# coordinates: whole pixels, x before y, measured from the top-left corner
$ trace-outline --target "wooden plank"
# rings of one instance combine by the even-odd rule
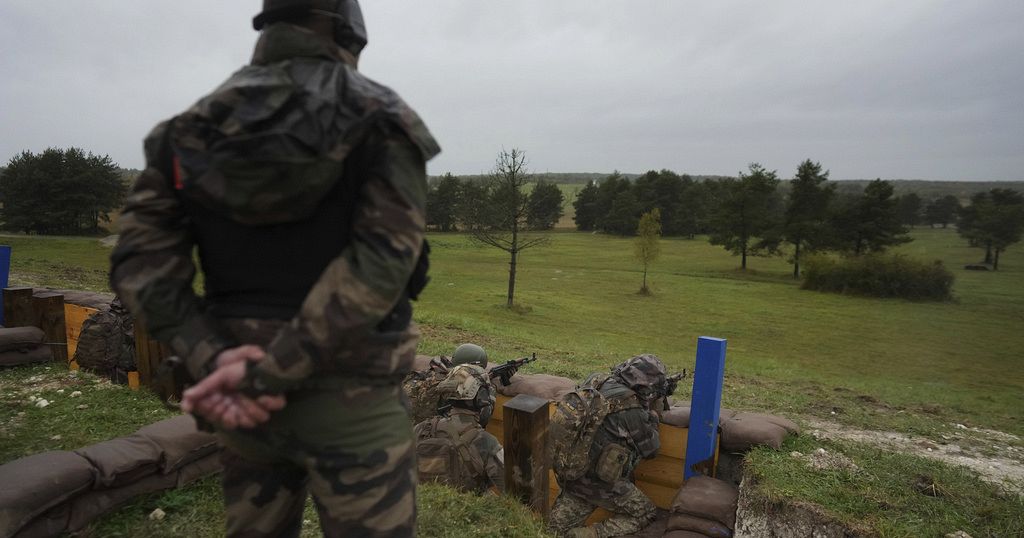
[[[684,470],[684,478],[700,475],[712,476],[714,472],[714,460],[718,444],[717,434],[723,384],[726,352],[726,340],[722,339],[702,336],[698,340],[691,401],[691,414],[686,449],[686,458],[687,464]]]
[[[51,292],[43,292],[32,297],[32,308],[36,316],[36,324],[44,333],[44,340],[50,347],[53,353],[54,360],[60,361],[66,365],[69,359],[66,344],[67,332],[64,315],[64,295]]]
[[[82,325],[84,321],[94,314],[99,311],[98,309],[65,303],[64,307],[65,311],[66,338],[68,350],[68,355],[73,359],[81,333]]]
[[[29,287],[8,287],[3,289],[4,326],[11,327],[34,326],[36,318],[32,310],[32,304],[33,288]]]
[[[548,449],[549,401],[525,394],[520,394],[503,405],[504,447],[505,481],[506,493],[518,499],[547,521],[550,506],[549,495],[549,471],[551,467]]]

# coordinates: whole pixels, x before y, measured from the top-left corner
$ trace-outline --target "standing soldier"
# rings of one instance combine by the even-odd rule
[[[441,482],[466,491],[481,493],[492,491],[499,493],[504,490],[503,450],[498,440],[484,429],[493,412],[496,397],[494,389],[483,368],[472,364],[455,366],[438,388],[445,415],[431,418],[417,424],[414,431],[417,442],[417,461],[420,482]]]
[[[673,388],[667,379],[665,365],[654,355],[639,355],[615,367],[610,375],[593,375],[558,405],[551,429],[555,472],[561,491],[552,508],[549,526],[560,535],[576,537],[608,537],[637,533],[655,517],[656,506],[633,482],[633,473],[640,459],[654,458],[660,447],[658,415],[652,410],[654,406],[664,405],[664,398],[671,394]],[[581,527],[597,506],[612,512],[610,518],[591,527]]]
[[[473,364],[485,369],[487,365],[487,355],[484,349],[478,345],[467,343],[457,347],[450,359],[443,356],[432,359],[428,368],[422,371],[415,371],[406,376],[402,388],[410,399],[414,425],[438,414],[439,393],[437,388],[448,375],[453,367],[463,364]]]
[[[314,496],[325,536],[413,536],[415,532],[415,447],[399,383],[411,368],[419,333],[411,319],[411,303],[425,284],[425,163],[440,150],[419,117],[392,91],[357,72],[357,59],[368,38],[357,0],[266,0],[252,24],[261,33],[251,62],[185,112],[158,125],[145,140],[147,167],[137,180],[121,219],[121,237],[112,257],[111,285],[153,336],[169,345],[196,384],[183,395],[182,407],[214,424],[225,450],[223,479],[229,536],[299,536],[307,490]],[[192,248],[198,247],[206,294],[201,300],[193,292]]]

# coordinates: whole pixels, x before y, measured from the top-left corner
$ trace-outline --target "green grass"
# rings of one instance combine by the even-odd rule
[[[887,452],[850,443],[817,441],[805,436],[788,438],[780,451],[763,448],[754,449],[747,457],[747,466],[754,481],[754,497],[769,507],[795,498],[829,507],[829,516],[854,528],[873,530],[886,537],[939,537],[961,529],[976,538],[1024,536],[1024,499],[1016,494],[1008,494],[993,485],[983,482],[964,468],[952,467],[916,456]],[[810,471],[804,457],[797,458],[790,455],[793,450],[808,456],[818,449],[825,449],[828,453],[845,455],[856,465],[856,469],[840,468]],[[920,488],[919,484],[934,484],[934,489]]]
[[[727,377],[734,389],[724,392],[725,404],[788,412],[838,411],[840,420],[849,408],[854,424],[865,425],[864,412],[873,420],[889,420],[870,405],[859,414],[850,405],[867,397],[891,409],[929,409],[932,416],[1023,434],[1021,394],[1024,389],[1024,329],[1024,250],[1018,245],[1005,254],[1003,269],[989,273],[964,271],[963,264],[978,259],[979,250],[966,248],[952,230],[917,229],[914,241],[901,250],[911,256],[944,259],[956,275],[955,302],[927,303],[854,297],[800,290],[783,258],[751,258],[747,273],[737,270],[737,259],[701,240],[665,239],[662,258],[648,275],[654,296],[638,296],[642,275],[631,255],[632,240],[580,233],[553,233],[550,246],[526,251],[519,261],[516,298],[525,314],[503,308],[507,279],[507,257],[498,250],[479,246],[460,235],[436,235],[430,284],[417,307],[416,316],[426,327],[423,351],[441,353],[460,341],[476,337],[499,359],[535,351],[542,360],[530,368],[578,377],[643,351],[657,354],[675,369],[692,368],[697,336],[706,335],[728,338]]]
[[[458,342],[475,341],[485,346],[495,361],[536,352],[540,359],[523,372],[548,372],[578,378],[644,351],[660,355],[673,369],[692,368],[697,336],[706,335],[728,338],[724,406],[768,411],[795,418],[819,417],[861,428],[897,431],[938,440],[958,423],[1023,435],[1024,337],[1024,246],[1016,245],[1003,255],[999,272],[971,272],[961,268],[982,258],[981,250],[968,248],[953,230],[918,228],[900,252],[922,260],[942,259],[955,274],[954,301],[937,303],[855,297],[800,290],[784,258],[751,258],[748,272],[738,271],[738,259],[702,240],[665,239],[661,258],[648,274],[653,296],[637,295],[642,276],[629,239],[574,232],[552,232],[550,246],[527,250],[520,259],[515,309],[504,308],[508,260],[503,252],[476,244],[461,234],[432,234],[431,282],[415,310],[424,333],[420,353],[449,353]],[[1006,515],[1020,509],[1018,500],[999,497],[966,471],[851,444],[824,445],[847,453],[870,472],[852,483],[861,497],[882,499],[883,504],[858,504],[856,497],[837,491],[835,476],[821,486],[822,476],[786,460],[788,452],[757,451],[750,464],[767,496],[818,503],[844,521],[862,521],[885,536],[903,536],[923,519],[975,529],[972,535],[1013,535],[1021,527]],[[14,246],[12,282],[106,290],[105,270],[109,251],[93,239],[21,237],[4,238]],[[62,437],[86,444],[135,429],[135,420],[161,418],[157,403],[127,400],[120,403],[133,417],[50,422],[43,428],[6,429],[5,457],[60,446],[49,438],[63,428]],[[214,535],[222,523],[213,482],[167,495],[195,495],[202,513],[183,511],[180,527],[173,527],[172,514],[161,525],[181,530],[194,519]],[[143,516],[167,496],[158,496],[101,522],[102,535],[156,532]],[[909,472],[929,473],[951,493],[939,503],[906,495],[902,489]],[[449,516],[475,523],[474,508],[456,508],[453,500],[425,492],[420,502],[441,499],[424,517],[441,517],[438,530],[424,530],[426,536],[440,535]],[[502,529],[500,520],[455,526],[454,531]],[[982,497],[990,500],[993,526],[987,528],[978,505]],[[903,501],[917,500],[933,512],[918,512]],[[786,447],[802,447],[811,440],[798,439]],[[983,453],[994,449],[980,445],[965,447]],[[677,397],[686,401],[689,388],[684,386]],[[868,484],[883,492],[862,493]],[[7,372],[0,377],[39,375]],[[1,396],[7,407],[9,388]]]

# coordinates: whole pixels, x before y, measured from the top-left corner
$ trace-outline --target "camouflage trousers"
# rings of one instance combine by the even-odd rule
[[[227,536],[250,538],[299,536],[307,493],[311,493],[315,502],[324,536],[377,537],[411,537],[415,535],[415,485],[416,477],[414,443],[408,417],[408,407],[397,384],[375,386],[344,378],[328,378],[320,383],[333,386],[289,392],[287,407],[273,415],[269,422],[255,429],[218,433],[225,448],[223,482],[227,518]]]
[[[633,484],[629,484],[627,494],[607,500],[586,499],[563,490],[561,491],[552,508],[548,525],[558,536],[587,536],[602,538],[633,534],[641,530],[654,519],[657,509],[653,502]],[[611,517],[594,525],[585,531],[580,529],[597,506],[603,508],[612,513]]]

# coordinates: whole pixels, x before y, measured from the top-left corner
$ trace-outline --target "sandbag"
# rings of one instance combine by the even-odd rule
[[[716,521],[686,514],[674,513],[669,518],[667,528],[673,530],[691,531],[701,536],[729,538],[733,537],[733,531],[728,528],[724,525]]]
[[[670,425],[682,428],[688,428],[690,417],[690,406],[676,406],[667,411],[662,412],[660,418],[660,422]]]
[[[43,331],[37,327],[27,326],[23,327],[0,328],[0,351],[26,351],[37,348],[43,344],[45,335]]]
[[[145,426],[138,430],[135,435],[143,437],[153,442],[158,448],[160,454],[159,459],[160,472],[169,473],[205,456],[215,453],[218,449],[216,438],[213,434],[197,430],[195,419],[190,415],[180,415]]]
[[[12,461],[0,466],[0,537],[11,536],[34,518],[70,498],[92,487],[94,482],[94,470],[90,462],[75,453],[64,451],[53,451],[34,455]]]
[[[14,366],[44,362],[48,362],[53,360],[52,350],[49,346],[42,345],[28,350],[12,350],[0,352],[0,366]]]
[[[160,448],[152,441],[145,437],[133,435],[95,444],[75,451],[79,455],[88,460],[95,469],[95,489],[118,487],[136,482],[149,475],[157,474],[162,454]]]
[[[767,414],[728,411],[723,409],[720,417],[721,437],[720,446],[722,450],[732,452],[745,452],[754,446],[764,445],[779,449],[786,436],[791,433],[799,433],[799,428],[795,423],[787,419]]]
[[[694,476],[687,480],[679,490],[671,505],[670,511],[674,514],[684,514],[717,522],[731,530],[735,528],[737,502],[739,493],[738,488],[726,482],[705,476]]]
[[[83,528],[96,518],[116,508],[122,504],[138,496],[174,488],[177,482],[177,475],[171,475],[151,474],[135,481],[111,489],[95,490],[84,493],[70,501],[70,515],[66,531],[71,532],[77,531]]]
[[[184,465],[177,470],[177,487],[181,487],[195,481],[220,472],[223,470],[223,464],[221,460],[221,454],[219,450]]]
[[[412,371],[424,371],[430,367],[430,361],[436,357],[425,355],[416,355],[413,361]]]
[[[115,297],[113,294],[97,292],[43,288],[33,288],[33,295],[44,292],[57,293],[63,295],[65,304],[71,304],[101,310],[107,310]]]
[[[567,378],[545,374],[517,374],[512,377],[509,386],[503,386],[500,381],[496,383],[499,393],[509,397],[514,397],[520,394],[527,394],[550,401],[559,400],[576,388],[576,382]]]

